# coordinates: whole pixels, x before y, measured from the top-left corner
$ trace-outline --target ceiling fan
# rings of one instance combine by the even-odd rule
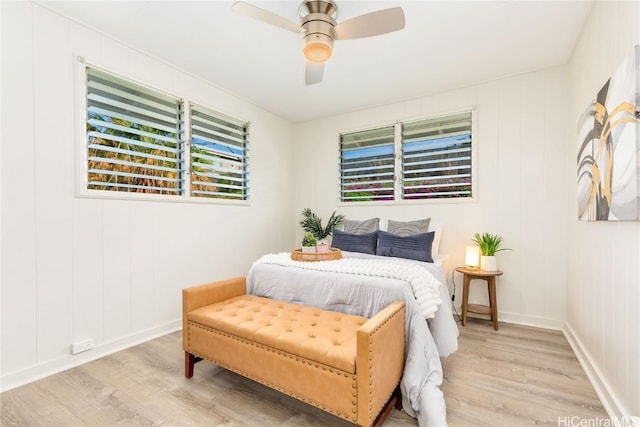
[[[297,24],[285,18],[266,10],[241,1],[235,2],[232,7],[234,11],[266,23],[294,32],[302,34],[304,44],[303,51],[307,61],[305,76],[306,85],[312,85],[321,82],[324,70],[324,64],[330,57],[333,50],[334,40],[341,40],[371,37],[403,29],[405,25],[404,13],[401,7],[385,9],[361,15],[338,24],[336,20],[338,6],[331,0],[306,0],[300,5],[299,12],[301,23]]]

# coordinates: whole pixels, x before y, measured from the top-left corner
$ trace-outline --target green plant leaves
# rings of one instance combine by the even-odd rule
[[[304,231],[312,234],[318,240],[324,239],[330,235],[335,227],[341,224],[345,216],[340,214],[336,215],[335,210],[331,215],[325,228],[322,225],[322,219],[314,213],[309,208],[305,208],[302,212],[303,219],[299,222]]]
[[[317,242],[317,240],[315,236],[311,233],[310,232],[306,232],[303,238],[302,245],[305,246],[316,246]]]
[[[480,249],[483,256],[494,256],[496,252],[504,250],[511,250],[507,248],[502,248],[502,243],[503,239],[500,236],[484,232],[481,236],[479,233],[476,233],[473,239],[472,239]]]

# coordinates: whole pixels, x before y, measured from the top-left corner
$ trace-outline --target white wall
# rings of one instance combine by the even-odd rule
[[[29,2],[1,2],[2,34],[2,224],[1,384],[4,390],[46,374],[180,327],[182,287],[246,273],[253,261],[263,253],[289,249],[293,240],[292,153],[293,125],[204,82]],[[234,116],[251,121],[251,206],[87,199],[75,198],[74,175],[76,136],[75,112],[74,53],[96,62],[110,70]],[[89,352],[70,356],[70,343],[92,337],[97,348]]]
[[[498,280],[498,303],[500,319],[561,329],[565,319],[567,211],[566,165],[568,161],[566,142],[569,132],[568,114],[567,67],[558,67],[431,96],[301,124],[296,127],[295,175],[296,187],[295,208],[299,218],[302,208],[309,207],[326,218],[334,209],[352,219],[364,219],[377,216],[383,219],[408,220],[429,217],[446,222],[440,251],[451,254],[453,266],[464,265],[464,251],[475,232],[494,232],[504,236],[506,246],[514,250],[498,253],[498,262],[505,275]],[[338,132],[442,113],[472,106],[478,106],[478,168],[479,189],[477,202],[467,203],[440,202],[406,205],[344,206],[337,203],[337,184]],[[472,285],[471,302],[487,302],[486,286]],[[456,276],[458,300],[461,296],[461,277]],[[302,237],[299,229],[296,238]]]
[[[570,61],[570,80],[571,94],[570,113],[571,133],[567,143],[570,148],[570,155],[567,163],[569,196],[568,222],[569,234],[569,257],[567,311],[567,333],[611,416],[640,415],[640,222],[581,222],[577,220],[576,160],[577,152],[577,135],[575,129],[579,116],[623,59],[630,53],[633,46],[640,43],[640,1],[629,2],[596,2]]]

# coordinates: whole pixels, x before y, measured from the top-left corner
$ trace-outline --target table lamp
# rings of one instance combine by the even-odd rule
[[[479,265],[480,253],[478,246],[473,245],[473,246],[466,246],[465,264],[467,268],[472,270],[477,269]]]

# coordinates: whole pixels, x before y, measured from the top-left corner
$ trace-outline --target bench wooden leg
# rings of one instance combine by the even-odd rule
[[[193,355],[185,351],[185,377],[190,379],[193,375],[194,371],[194,364],[202,360],[202,358]]]
[[[374,421],[373,426],[378,427],[382,426],[387,417],[389,416],[393,408],[400,410],[402,409],[402,401],[400,389],[400,386],[398,385],[385,405]]]
[[[394,393],[397,397],[395,405],[395,409],[400,410],[404,409],[403,408],[402,403],[402,396],[400,388],[400,386],[399,384],[394,392]]]

